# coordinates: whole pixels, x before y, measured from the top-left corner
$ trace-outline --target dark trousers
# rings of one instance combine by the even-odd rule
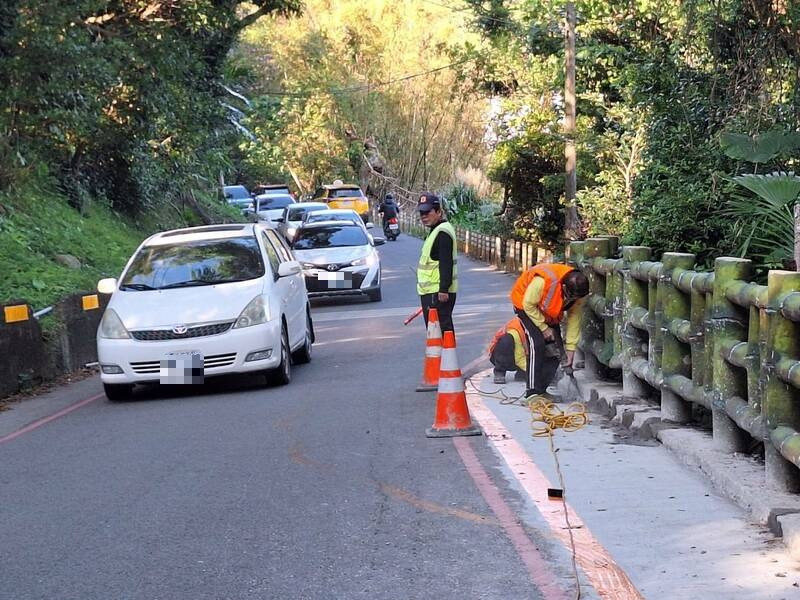
[[[515,309],[515,313],[519,317],[528,338],[529,349],[527,365],[528,377],[526,395],[544,393],[553,380],[560,362],[560,358],[557,343],[547,343],[541,331],[524,311],[520,309]],[[553,327],[555,335],[560,336],[560,331],[558,327]]]
[[[437,309],[439,319],[442,332],[447,331],[454,331],[452,316],[452,312],[456,301],[456,293],[449,293],[448,301],[444,303],[438,301],[437,294],[429,294],[421,295],[420,299],[426,326],[427,328],[428,320],[428,309],[432,307]]]

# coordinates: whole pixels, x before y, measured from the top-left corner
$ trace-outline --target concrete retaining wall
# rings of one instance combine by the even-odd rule
[[[11,302],[0,305],[0,398],[4,397],[62,374],[77,371],[88,363],[97,361],[95,338],[97,328],[110,296],[87,293],[79,293],[64,298],[54,306],[52,312],[41,319],[55,319],[57,324],[45,338],[40,322],[34,316],[31,308],[25,301]]]

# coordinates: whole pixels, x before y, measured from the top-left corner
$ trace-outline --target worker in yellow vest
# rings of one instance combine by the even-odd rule
[[[515,317],[497,331],[487,350],[489,359],[493,366],[493,381],[497,384],[502,384],[506,382],[506,371],[516,371],[514,381],[527,381],[527,365],[528,345],[526,333],[519,318]]]
[[[580,324],[585,298],[589,293],[588,279],[583,273],[565,264],[552,263],[536,265],[525,271],[515,282],[510,295],[514,309],[524,328],[528,339],[529,352],[527,364],[528,377],[526,395],[546,395],[546,389],[552,382],[561,359],[565,367],[571,367],[580,332]],[[560,325],[566,313],[565,334],[562,342]],[[566,356],[561,357],[560,347],[564,348]]]
[[[457,249],[455,228],[446,220],[440,199],[436,195],[426,192],[420,196],[417,207],[422,224],[431,229],[423,244],[417,271],[417,289],[420,299],[424,317],[427,326],[428,311],[431,306],[436,306],[442,331],[454,331],[452,317],[458,287],[457,272]]]

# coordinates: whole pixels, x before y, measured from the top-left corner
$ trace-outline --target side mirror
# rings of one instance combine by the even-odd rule
[[[377,237],[373,238],[373,245],[376,246],[384,245],[386,243],[386,239],[382,237]]]
[[[367,222],[365,225],[367,229],[371,229],[375,227],[374,223],[372,222]]]
[[[288,261],[280,264],[278,270],[278,277],[285,277],[295,275],[302,271],[302,267],[298,261]]]
[[[116,278],[104,278],[99,281],[97,285],[97,291],[102,294],[111,294],[117,290],[117,283],[118,283]]]

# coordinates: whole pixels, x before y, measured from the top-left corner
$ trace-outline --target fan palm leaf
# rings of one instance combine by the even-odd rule
[[[747,256],[760,261],[767,265],[775,264],[792,256],[794,245],[794,206],[800,193],[800,178],[792,172],[786,173],[777,172],[769,175],[743,175],[732,178],[738,185],[750,191],[754,195],[736,195],[728,201],[725,213],[737,220],[735,228],[740,255]]]

